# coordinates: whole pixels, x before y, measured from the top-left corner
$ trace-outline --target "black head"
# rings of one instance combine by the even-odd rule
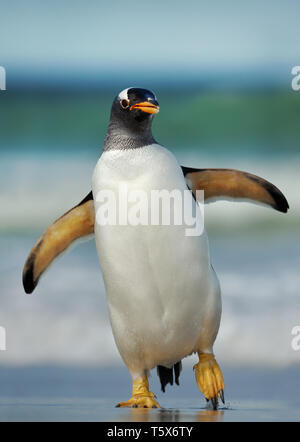
[[[112,106],[112,114],[117,117],[124,122],[130,125],[130,126],[135,123],[141,123],[144,121],[151,121],[154,115],[159,112],[159,106],[156,97],[153,92],[146,89],[138,88],[128,88],[119,93],[119,94],[115,99]]]
[[[155,94],[148,90],[140,88],[127,88],[118,94],[115,98],[112,105],[110,121],[105,141],[104,150],[115,148],[127,148],[140,147],[154,142],[151,130],[152,121],[155,114],[159,112],[159,106]]]

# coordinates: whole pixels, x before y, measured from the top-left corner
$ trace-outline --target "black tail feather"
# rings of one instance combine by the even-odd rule
[[[179,377],[182,370],[182,365],[181,361],[177,363],[174,366],[175,382],[178,386],[179,384]]]
[[[182,365],[180,360],[179,362],[175,364],[172,368],[168,368],[160,365],[157,366],[157,373],[160,379],[161,385],[161,389],[164,393],[165,392],[165,388],[167,384],[173,385],[175,375],[175,382],[178,386],[179,384],[179,377],[182,369]],[[174,369],[174,375],[173,377],[173,371]]]

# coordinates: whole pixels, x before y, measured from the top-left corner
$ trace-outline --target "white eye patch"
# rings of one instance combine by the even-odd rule
[[[124,90],[120,92],[118,96],[119,100],[125,100],[129,101],[128,94],[128,90],[132,88],[130,87],[126,89],[124,89]]]

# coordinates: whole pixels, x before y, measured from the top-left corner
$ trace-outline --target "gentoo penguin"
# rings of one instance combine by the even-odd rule
[[[205,201],[220,199],[243,199],[264,204],[285,213],[289,206],[284,196],[274,185],[255,175],[231,169],[197,169],[180,166],[172,153],[158,143],[153,137],[151,128],[153,117],[160,110],[155,94],[148,90],[134,87],[120,92],[113,101],[110,119],[102,153],[94,171],[92,182],[92,191],[76,206],[53,223],[35,244],[25,264],[23,275],[23,283],[26,293],[32,293],[41,275],[53,260],[76,239],[95,233],[97,249],[105,284],[111,325],[118,350],[131,375],[133,384],[132,398],[116,405],[122,407],[160,407],[153,393],[149,390],[148,375],[150,370],[157,367],[163,392],[167,384],[179,383],[182,359],[196,352],[200,360],[194,367],[197,385],[206,398],[216,409],[219,396],[224,403],[224,383],[222,373],[213,353],[213,345],[218,332],[221,315],[221,302],[219,282],[210,261],[209,246],[205,230],[199,235],[186,235],[186,225],[182,224],[162,225],[120,223],[118,216],[115,225],[98,222],[97,215],[101,205],[101,192],[111,192],[119,203],[123,204],[120,186],[125,184],[131,192],[143,191],[148,197],[152,190],[185,191],[190,195],[190,203],[197,207],[196,190],[203,189]],[[116,204],[116,212],[120,211],[120,204]]]

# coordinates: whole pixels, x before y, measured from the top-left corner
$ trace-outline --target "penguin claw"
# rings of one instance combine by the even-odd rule
[[[225,403],[224,392],[222,389],[219,391],[219,395],[224,405]]]
[[[117,408],[121,407],[121,408],[125,407],[134,408],[160,408],[160,406],[158,402],[151,396],[154,395],[150,392],[149,391],[149,395],[145,396],[139,395],[134,395],[132,398],[125,402],[121,402],[116,405]]]
[[[218,406],[218,401],[217,397],[213,397],[212,399],[211,397],[211,402],[214,410],[217,410]]]
[[[223,403],[225,402],[224,395],[224,383],[222,373],[219,366],[216,361],[213,354],[199,354],[199,362],[193,367],[195,372],[196,381],[198,386],[200,390],[204,395],[207,402],[211,401],[212,406],[215,411],[218,407],[218,397],[219,395]]]

